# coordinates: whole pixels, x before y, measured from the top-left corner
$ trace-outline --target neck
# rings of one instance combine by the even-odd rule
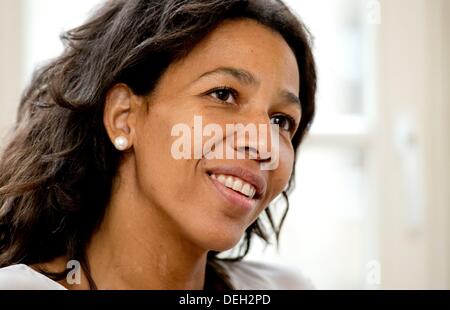
[[[207,251],[199,249],[186,240],[169,218],[150,203],[141,198],[136,187],[130,182],[119,182],[114,187],[113,193],[103,221],[98,231],[94,234],[87,251],[92,276],[99,289],[131,289],[144,290],[148,289],[165,290],[182,290],[187,289],[198,290],[204,288],[205,274],[207,258]],[[134,180],[130,176],[121,180]]]

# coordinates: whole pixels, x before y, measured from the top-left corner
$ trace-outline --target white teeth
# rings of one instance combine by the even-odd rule
[[[239,191],[240,192],[242,188],[243,184],[243,182],[239,179],[235,179],[232,189],[235,191]]]
[[[248,198],[253,199],[256,193],[256,189],[250,184],[236,177],[229,176],[223,175],[218,175],[212,174],[211,177],[219,182],[225,186],[248,197]]]
[[[227,187],[232,189],[234,184],[234,180],[233,177],[229,176],[226,179],[226,181],[224,185]]]
[[[227,178],[223,175],[219,175],[217,178],[217,180],[221,183],[225,185],[226,179]],[[213,176],[215,176],[214,173]]]
[[[248,197],[250,196],[251,190],[250,185],[248,184],[244,184],[241,190],[242,193]]]

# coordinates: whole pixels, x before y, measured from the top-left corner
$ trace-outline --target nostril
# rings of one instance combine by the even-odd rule
[[[258,159],[259,157],[259,155],[257,149],[253,147],[249,146],[244,146],[246,147],[240,147],[237,151],[245,154],[248,156],[245,158],[254,159]]]

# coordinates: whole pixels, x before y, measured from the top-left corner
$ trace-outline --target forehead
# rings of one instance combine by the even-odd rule
[[[223,22],[207,36],[184,58],[173,66],[172,70],[178,70],[190,75],[200,75],[206,71],[209,71],[219,67],[237,67],[242,68],[251,72],[259,79],[263,82],[280,84],[294,92],[298,93],[300,80],[297,61],[295,56],[292,50],[282,36],[278,33],[267,27],[249,19],[241,19],[239,20],[228,20]]]

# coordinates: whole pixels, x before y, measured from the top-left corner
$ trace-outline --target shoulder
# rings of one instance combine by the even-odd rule
[[[0,290],[64,290],[65,288],[61,285],[47,277],[39,273],[28,266],[22,264],[20,265],[14,265],[4,268],[0,268]]]
[[[221,261],[220,264],[225,270],[229,276],[231,284],[238,290],[310,290],[315,289],[310,279],[306,277],[298,270],[286,267],[276,265],[257,262],[247,261],[231,262]]]

